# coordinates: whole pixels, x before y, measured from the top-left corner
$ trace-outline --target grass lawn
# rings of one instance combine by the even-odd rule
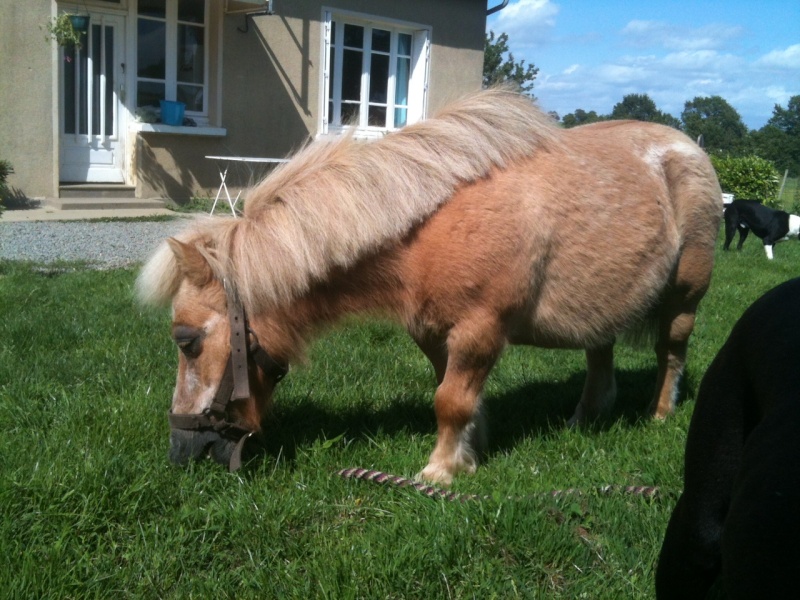
[[[0,262],[0,552],[0,591],[8,598],[653,598],[654,566],[668,518],[681,485],[683,444],[699,380],[741,312],[767,289],[800,274],[800,243],[785,242],[776,248],[774,261],[767,261],[758,239],[749,239],[742,252],[718,253],[713,284],[699,312],[681,403],[674,418],[662,424],[641,418],[655,382],[654,355],[620,346],[617,353],[619,400],[612,418],[582,431],[564,429],[583,385],[583,353],[510,347],[491,376],[485,394],[491,437],[489,458],[474,477],[458,477],[452,489],[493,498],[464,504],[432,500],[414,491],[337,478],[336,470],[357,465],[411,477],[424,465],[435,440],[433,371],[402,330],[379,321],[348,323],[317,340],[306,367],[296,368],[279,387],[267,459],[235,475],[207,461],[182,470],[167,464],[168,412],[177,358],[169,337],[169,312],[143,310],[131,298],[135,272],[43,269],[24,263]],[[656,498],[591,493],[554,500],[536,494],[562,488],[592,490],[603,484],[658,485],[664,492]]]

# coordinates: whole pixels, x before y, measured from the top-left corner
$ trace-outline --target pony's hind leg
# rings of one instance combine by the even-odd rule
[[[434,401],[438,432],[436,445],[426,466],[419,475],[423,479],[448,486],[458,472],[474,473],[486,444],[486,436],[481,407],[481,393],[487,377],[502,350],[503,342],[497,330],[471,323],[454,328],[448,337],[446,369],[436,392]],[[431,349],[419,344],[431,360],[438,375],[441,371],[436,362],[443,356],[438,352],[429,353]]]
[[[601,347],[586,350],[587,366],[587,373],[582,395],[573,415],[567,424],[571,427],[582,424],[595,419],[610,410],[616,400],[616,386],[613,359],[613,343]]]
[[[682,309],[672,303],[665,304],[659,322],[659,331],[655,349],[658,367],[657,381],[654,396],[649,409],[651,414],[656,418],[663,419],[673,412],[678,395],[679,385],[686,359],[688,340],[694,326],[696,302],[684,306]]]

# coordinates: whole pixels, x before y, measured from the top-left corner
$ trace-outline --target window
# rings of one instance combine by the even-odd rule
[[[137,107],[159,107],[159,100],[177,100],[186,104],[186,112],[198,115],[207,114],[207,0],[138,0],[137,34]]]
[[[323,132],[340,130],[352,124],[362,132],[379,132],[398,128],[422,118],[424,113],[429,30],[402,24],[383,24],[365,21],[355,17],[331,15],[327,13],[325,48],[326,57],[325,86],[327,97],[323,118]]]

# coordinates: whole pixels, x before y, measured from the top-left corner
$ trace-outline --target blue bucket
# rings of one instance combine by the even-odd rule
[[[161,112],[161,119],[162,123],[168,125],[179,126],[183,124],[185,108],[186,107],[185,103],[181,102],[165,100],[160,100]]]

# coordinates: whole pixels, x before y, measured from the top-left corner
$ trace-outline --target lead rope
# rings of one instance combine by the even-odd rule
[[[458,501],[462,503],[466,502],[484,500],[491,500],[493,496],[485,495],[463,494],[449,491],[415,480],[389,474],[375,470],[370,470],[356,467],[339,470],[336,474],[345,479],[353,479],[391,485],[398,487],[410,487],[431,498],[440,499],[450,502]],[[662,496],[664,492],[657,486],[632,486],[606,485],[592,489],[596,495],[628,495],[654,498]],[[566,496],[578,496],[587,493],[574,487],[562,490],[554,490],[537,494],[532,497],[551,498],[560,498]]]

